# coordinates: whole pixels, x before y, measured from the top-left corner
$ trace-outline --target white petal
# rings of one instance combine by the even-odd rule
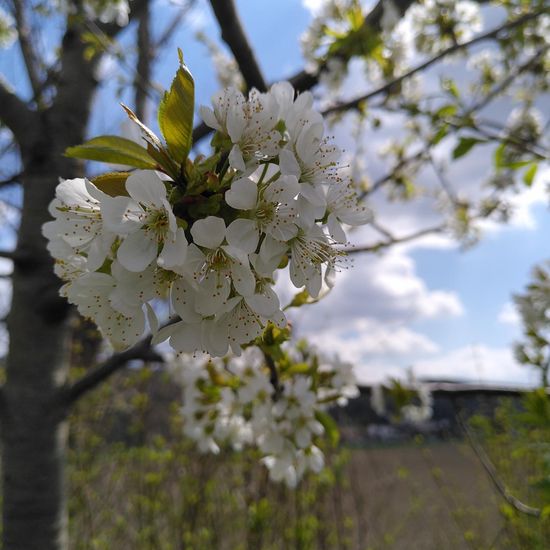
[[[204,316],[209,316],[217,314],[221,312],[225,305],[231,289],[229,280],[224,277],[219,277],[217,273],[211,271],[207,276],[200,284],[195,301],[195,310]]]
[[[237,292],[242,296],[251,296],[254,292],[256,284],[255,278],[250,268],[246,265],[239,262],[232,262],[231,269],[233,284]]]
[[[105,200],[101,205],[101,213],[104,226],[107,230],[120,235],[125,235],[133,232],[140,228],[143,224],[140,220],[140,214],[144,213],[139,205],[133,200],[127,197],[120,196]]]
[[[141,230],[127,236],[122,242],[118,250],[117,257],[122,266],[130,271],[137,272],[143,271],[157,256],[158,248],[156,240],[150,238],[145,231]]]
[[[195,323],[201,321],[201,316],[195,310],[195,306],[196,292],[189,283],[182,279],[178,279],[174,283],[171,290],[171,304],[177,314],[186,322],[191,323]]]
[[[145,305],[146,309],[146,314],[149,327],[150,330],[153,335],[159,331],[159,325],[158,318],[154,310],[151,305],[147,302]]]
[[[326,207],[326,200],[321,189],[317,188],[312,185],[308,183],[302,183],[300,187],[300,195],[306,199],[310,203],[314,206],[322,207]]]
[[[171,337],[174,332],[178,330],[178,327],[184,322],[175,323],[161,328],[153,335],[151,342],[152,345],[157,345]]]
[[[279,154],[280,167],[282,175],[291,175],[295,176],[299,178],[301,174],[301,170],[299,165],[294,154],[288,149],[283,149]]]
[[[188,324],[183,322],[178,324],[177,330],[173,332],[170,340],[170,344],[177,352],[192,352],[201,349],[201,323]]]
[[[230,189],[225,194],[225,198],[228,205],[236,209],[243,210],[250,210],[256,206],[258,193],[257,183],[248,178],[240,178],[233,182]]]
[[[130,175],[126,182],[126,188],[130,196],[139,203],[149,206],[153,206],[159,209],[163,207],[163,200],[166,200],[166,188],[164,184],[156,174],[155,172],[148,170],[137,170]]]
[[[204,106],[200,106],[199,111],[201,117],[206,125],[216,130],[223,130],[216,118],[214,114],[213,110],[208,107]]]
[[[246,297],[245,299],[250,308],[261,317],[268,318],[275,314],[279,307],[279,301],[274,292],[272,290],[270,294],[256,294]]]
[[[259,231],[256,224],[253,220],[238,218],[231,223],[227,228],[226,235],[227,241],[230,245],[247,253],[255,252],[259,241]]]
[[[277,240],[268,235],[267,234],[263,241],[261,246],[259,255],[262,261],[266,263],[276,263],[276,267],[280,262],[282,258],[288,249],[288,245],[285,243]]]
[[[218,248],[225,238],[226,228],[224,220],[218,217],[210,216],[204,219],[198,220],[192,225],[191,234],[196,245],[212,249]]]
[[[242,104],[236,103],[237,104],[232,104],[228,110],[226,124],[228,133],[233,143],[239,142],[242,136],[242,134],[247,122],[245,118]]]
[[[246,165],[241,151],[238,145],[234,145],[231,150],[228,158],[230,166],[242,172],[246,171]]]
[[[187,251],[187,241],[184,230],[182,228],[178,228],[173,238],[165,241],[162,251],[157,260],[157,264],[164,269],[171,269],[177,267],[183,266],[185,262]]]
[[[330,235],[334,240],[340,243],[347,243],[347,238],[345,233],[337,219],[335,215],[331,213],[328,218],[327,223]]]

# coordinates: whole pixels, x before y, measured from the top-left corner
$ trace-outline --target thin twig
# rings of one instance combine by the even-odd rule
[[[390,232],[379,227],[374,228],[387,236],[387,240],[380,241],[371,245],[357,246],[345,249],[346,254],[354,254],[367,252],[372,253],[376,252],[394,245],[412,241],[427,235],[436,234],[444,232],[447,227],[444,223],[433,227],[423,229],[401,237],[392,236]]]
[[[534,517],[540,517],[542,512],[539,508],[532,507],[520,501],[517,497],[513,496],[505,484],[500,478],[495,467],[481,445],[476,441],[467,425],[462,419],[460,413],[456,413],[456,418],[459,426],[465,434],[468,442],[493,483],[495,487],[504,499],[519,512]]]
[[[14,13],[18,36],[18,40],[25,66],[36,102],[39,103],[42,89],[42,84],[39,74],[41,63],[34,46],[30,28],[27,20],[26,7],[24,0],[13,0],[14,9]]]
[[[366,94],[345,102],[338,103],[326,109],[323,113],[324,115],[354,109],[358,109],[362,103],[378,95],[386,93],[390,91],[403,81],[409,78],[415,74],[426,69],[438,61],[451,54],[469,47],[479,42],[494,38],[498,38],[501,33],[512,29],[547,12],[548,8],[529,13],[524,15],[476,37],[466,42],[455,44],[444,50],[438,54],[392,80]]]

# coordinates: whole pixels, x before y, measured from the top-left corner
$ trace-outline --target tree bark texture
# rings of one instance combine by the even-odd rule
[[[3,498],[3,550],[66,550],[68,546],[64,469],[67,434],[66,407],[60,398],[68,370],[64,345],[67,333],[67,302],[58,295],[60,282],[53,272],[53,262],[46,248],[46,241],[41,234],[41,225],[51,218],[48,208],[60,176],[67,178],[79,176],[82,169],[76,161],[62,157],[65,147],[83,142],[96,82],[93,77],[95,62],[85,62],[79,33],[69,29],[64,38],[61,77],[54,102],[50,108],[34,115],[34,124],[24,140],[18,140],[24,169],[21,180],[24,193],[17,247],[14,260],[12,305],[8,320],[10,338],[6,377],[0,412],[1,422]]]

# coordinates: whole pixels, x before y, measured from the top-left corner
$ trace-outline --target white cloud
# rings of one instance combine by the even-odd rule
[[[475,382],[515,384],[535,384],[539,381],[537,371],[516,363],[511,348],[494,348],[483,345],[476,345],[453,350],[439,356],[418,361],[414,366],[414,371],[417,377],[442,378],[464,380]]]
[[[343,323],[337,327],[324,330],[308,331],[308,341],[315,345],[325,353],[336,353],[343,359],[356,364],[364,363],[368,357],[384,355],[405,357],[414,354],[431,354],[439,351],[437,345],[427,337],[408,328],[397,324],[385,325],[374,319],[368,318],[362,318]]]
[[[367,319],[375,319],[378,323],[400,325],[416,320],[452,317],[464,315],[464,308],[457,294],[448,290],[439,289],[435,290],[429,289],[424,281],[417,275],[413,259],[398,250],[392,249],[382,256],[364,255],[355,257],[354,265],[338,274],[334,289],[315,306],[301,308],[289,312],[300,333],[339,328],[356,320]]]
[[[386,381],[391,377],[405,378],[409,366],[417,379],[449,380],[474,383],[512,385],[537,385],[539,376],[537,370],[515,363],[511,348],[497,348],[479,345],[455,349],[432,357],[411,360],[408,365],[391,362],[386,359],[382,361],[365,361],[356,365],[356,373],[360,382],[364,384],[368,384]]]
[[[497,319],[499,323],[515,326],[519,326],[521,318],[515,306],[512,302],[506,302],[502,307],[498,315]]]

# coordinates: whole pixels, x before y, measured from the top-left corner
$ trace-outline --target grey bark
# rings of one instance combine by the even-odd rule
[[[96,82],[93,77],[94,63],[84,63],[83,48],[77,29],[69,29],[64,37],[61,75],[56,98],[51,108],[40,113],[29,111],[21,120],[26,130],[15,133],[25,137],[18,140],[24,169],[20,180],[23,185],[24,197],[14,262],[12,306],[8,319],[10,338],[5,387],[2,396],[1,420],[3,499],[3,550],[65,550],[68,544],[64,470],[67,428],[66,410],[59,396],[67,376],[64,349],[68,306],[58,295],[59,281],[53,273],[52,264],[40,226],[50,218],[47,207],[54,195],[59,176],[74,177],[80,174],[80,168],[76,162],[62,156],[66,147],[83,141]]]

